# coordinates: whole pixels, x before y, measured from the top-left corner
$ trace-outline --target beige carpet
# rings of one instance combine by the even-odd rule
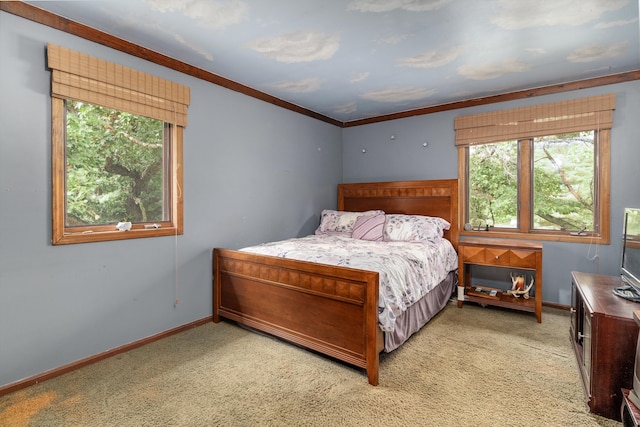
[[[534,315],[467,304],[461,310],[451,303],[443,312],[398,350],[381,358],[379,387],[369,386],[364,372],[266,336],[253,333],[226,322],[205,325],[0,398],[0,425],[7,426],[521,426],[620,426],[615,422],[589,414],[585,405],[583,388],[569,340],[569,317],[566,311],[544,309],[542,324],[536,324]]]

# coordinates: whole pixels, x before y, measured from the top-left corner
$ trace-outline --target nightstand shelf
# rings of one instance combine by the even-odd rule
[[[458,306],[462,307],[463,302],[466,301],[535,313],[537,321],[541,323],[542,305],[542,244],[538,242],[504,239],[478,238],[468,238],[460,241],[458,246],[459,260],[459,273]],[[512,269],[516,272],[524,270],[531,270],[535,275],[535,282],[533,290],[533,296],[528,299],[521,297],[517,298],[504,292],[501,293],[500,298],[493,298],[475,294],[470,294],[470,290],[476,285],[471,282],[470,265],[480,265]],[[510,284],[505,287],[510,288]]]
[[[533,298],[526,299],[522,298],[516,298],[503,292],[498,299],[494,298],[471,294],[467,292],[465,295],[465,301],[474,302],[481,304],[490,304],[490,305],[530,312],[535,313],[535,299]]]

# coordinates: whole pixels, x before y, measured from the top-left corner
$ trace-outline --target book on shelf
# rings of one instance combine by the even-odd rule
[[[469,288],[468,294],[483,297],[495,299],[500,299],[502,294],[502,290],[494,288],[487,287],[481,286],[477,286]]]

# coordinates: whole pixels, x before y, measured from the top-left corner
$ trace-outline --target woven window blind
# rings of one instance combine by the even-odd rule
[[[456,134],[455,146],[464,146],[521,139],[580,131],[593,130],[611,129],[613,122],[613,111],[615,107],[615,94],[608,94],[591,97],[521,108],[456,117],[454,123]]]
[[[187,126],[187,108],[190,103],[190,88],[185,86],[117,64],[49,43],[48,48],[48,66],[52,71],[52,96],[64,99],[72,99],[151,118],[182,126]]]

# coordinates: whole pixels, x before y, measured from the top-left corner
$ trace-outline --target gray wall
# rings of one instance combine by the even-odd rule
[[[0,386],[5,385],[211,315],[212,311],[211,271],[211,249],[216,246],[234,248],[311,233],[316,227],[321,209],[336,206],[336,187],[342,178],[341,129],[196,79],[0,11],[0,128]],[[184,141],[184,194],[185,234],[180,236],[52,247],[51,242],[51,138],[50,75],[45,66],[45,46],[48,41],[191,86],[192,101]]]
[[[615,93],[617,105],[611,137],[611,245],[590,245],[587,239],[584,244],[543,242],[543,301],[570,305],[570,271],[579,271],[616,275],[619,269],[623,212],[623,207],[640,207],[640,100],[640,81],[626,83],[471,108],[456,110],[343,129],[343,177],[345,182],[356,182],[416,179],[457,178],[457,151],[454,145],[455,134],[453,126],[454,117],[464,115],[583,97],[606,93]],[[427,149],[422,146],[423,142],[428,142]]]

